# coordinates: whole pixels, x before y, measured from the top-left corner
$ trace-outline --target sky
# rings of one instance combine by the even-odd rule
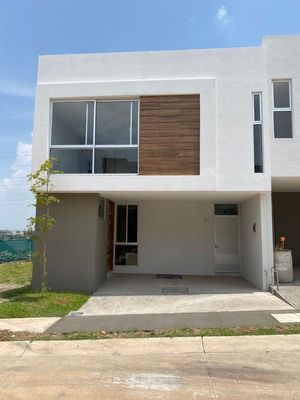
[[[202,48],[214,48],[248,46],[259,46],[264,35],[277,35],[300,34],[300,0],[230,0],[226,1],[208,0],[0,0],[0,229],[23,229],[26,225],[26,219],[33,214],[32,199],[25,179],[30,170],[35,88],[38,55],[53,54],[127,51],[168,50]]]

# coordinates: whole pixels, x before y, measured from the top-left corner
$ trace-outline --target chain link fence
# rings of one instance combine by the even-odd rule
[[[22,238],[18,239],[0,239],[0,263],[25,260],[31,260],[33,252],[33,242],[31,239]]]

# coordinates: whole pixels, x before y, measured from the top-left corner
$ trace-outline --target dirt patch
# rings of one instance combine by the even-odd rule
[[[300,334],[300,324],[290,325],[283,325],[271,327],[247,327],[225,328],[203,329],[192,329],[164,330],[134,331],[120,332],[116,331],[112,332],[107,332],[103,330],[96,332],[76,332],[63,334],[59,333],[43,333],[19,332],[14,332],[7,330],[0,331],[0,341],[19,341],[54,340],[80,340],[89,339],[134,338],[172,337],[223,336],[234,336],[255,335]]]

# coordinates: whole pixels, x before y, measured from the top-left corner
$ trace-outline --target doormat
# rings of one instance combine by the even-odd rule
[[[182,279],[182,275],[165,274],[157,274],[156,278],[161,279]]]
[[[186,295],[190,292],[188,292],[188,287],[163,287],[162,290],[162,294],[165,295]]]

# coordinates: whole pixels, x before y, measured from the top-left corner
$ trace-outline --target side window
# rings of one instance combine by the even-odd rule
[[[291,88],[291,80],[273,80],[273,112],[274,134],[274,138],[293,138],[292,125],[292,111]]]
[[[253,109],[253,132],[254,154],[254,173],[263,173],[263,140],[262,136],[263,130],[262,107],[262,96],[260,92],[252,93]]]

